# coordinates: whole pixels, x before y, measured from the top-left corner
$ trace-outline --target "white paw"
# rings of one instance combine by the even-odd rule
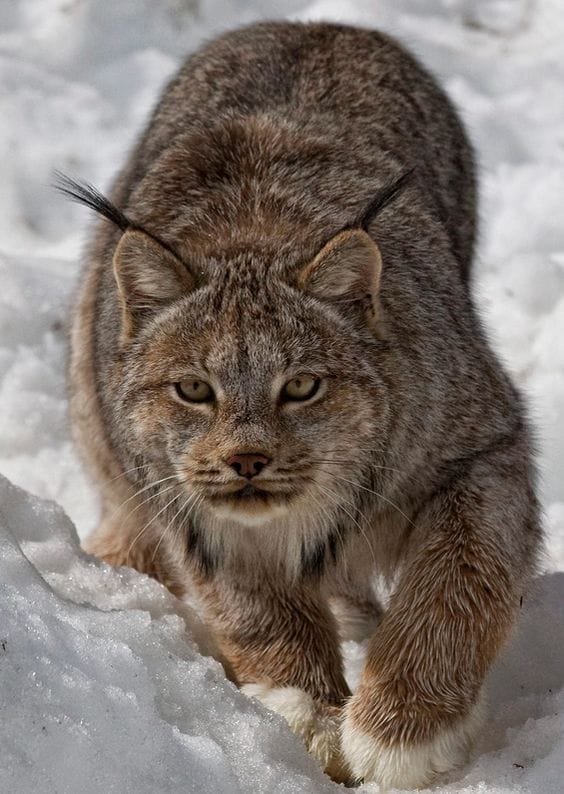
[[[263,705],[282,716],[287,722],[292,731],[302,738],[309,752],[318,759],[325,770],[335,779],[341,779],[344,773],[340,752],[340,740],[339,719],[336,709],[331,711],[316,703],[308,693],[296,687],[272,687],[262,684],[246,684],[241,687],[241,691],[248,696],[259,700]]]
[[[410,789],[423,787],[432,782],[437,775],[447,772],[463,764],[466,760],[471,745],[483,721],[484,707],[481,700],[466,718],[453,727],[439,733],[432,741],[416,745],[399,744],[394,746],[382,745],[368,735],[358,730],[349,719],[345,719],[342,728],[342,750],[344,757],[356,780],[363,780],[367,782],[377,782],[384,790],[390,788]]]

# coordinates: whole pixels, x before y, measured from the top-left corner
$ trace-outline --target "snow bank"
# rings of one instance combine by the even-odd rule
[[[0,691],[2,695],[0,729],[0,790],[22,794],[42,792],[120,793],[189,792],[200,794],[250,793],[319,794],[339,789],[324,776],[280,718],[245,698],[227,681],[219,664],[205,655],[210,644],[196,615],[154,581],[127,568],[115,569],[82,553],[75,529],[59,507],[32,496],[0,478]],[[564,671],[560,655],[564,639],[564,572],[542,578],[534,599],[525,604],[519,632],[489,678],[491,717],[469,766],[433,790],[439,792],[560,792],[564,769]],[[360,666],[362,648],[349,642],[345,649],[353,680]],[[365,785],[361,791],[377,791],[375,786]]]
[[[206,652],[208,643],[197,617],[156,582],[129,569],[115,569],[82,553],[75,529],[59,507],[33,497],[0,478],[0,556],[3,565],[0,586],[0,790],[13,793],[61,792],[193,792],[199,794],[225,792],[325,792],[331,785],[280,719],[243,696],[226,680],[219,663],[200,654],[195,641]]]

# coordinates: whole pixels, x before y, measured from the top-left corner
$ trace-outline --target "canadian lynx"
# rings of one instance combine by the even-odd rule
[[[72,333],[72,416],[79,445],[102,490],[103,522],[87,543],[87,549],[114,564],[132,565],[157,577],[178,595],[196,592],[231,674],[244,690],[283,714],[334,778],[375,781],[384,786],[418,787],[462,762],[481,722],[483,677],[511,630],[541,545],[529,434],[521,400],[490,349],[473,306],[469,282],[476,221],[473,156],[453,107],[432,78],[395,42],[381,33],[328,24],[263,23],[225,35],[192,55],[166,89],[108,199],[89,186],[63,181],[62,189],[103,215],[90,246]],[[338,637],[372,635],[360,686],[351,696],[343,674]],[[376,572],[392,589],[384,609],[371,585]]]

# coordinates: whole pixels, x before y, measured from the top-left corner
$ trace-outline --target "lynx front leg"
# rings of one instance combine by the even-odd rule
[[[273,582],[266,574],[254,585],[247,585],[218,574],[213,580],[200,580],[198,587],[218,642],[243,691],[284,717],[294,732],[301,736],[310,752],[318,758],[327,772],[336,780],[344,778],[344,766],[341,759],[339,730],[341,706],[349,693],[343,674],[335,621],[315,586],[286,585],[280,578]]]
[[[343,753],[356,779],[379,782],[384,787],[414,788],[427,784],[437,775],[463,763],[483,715],[481,687],[487,670],[509,633],[527,577],[534,568],[539,536],[533,495],[521,467],[506,456],[497,455],[495,461],[475,463],[472,473],[460,478],[435,497],[418,516],[400,581],[388,610],[374,636],[360,686],[347,705],[342,731]]]

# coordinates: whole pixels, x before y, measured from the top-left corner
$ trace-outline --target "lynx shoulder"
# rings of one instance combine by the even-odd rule
[[[473,305],[470,282],[476,216],[473,156],[458,117],[444,93],[420,65],[393,40],[377,32],[327,24],[266,23],[229,33],[192,55],[166,89],[107,200],[92,187],[63,180],[62,189],[103,216],[90,245],[74,317],[71,363],[71,406],[76,439],[100,490],[104,518],[86,548],[113,563],[131,565],[158,578],[179,596],[195,588],[230,672],[244,691],[282,713],[333,777],[373,780],[384,786],[421,786],[463,761],[483,717],[483,678],[512,627],[541,545],[530,440],[521,400],[488,345]],[[371,635],[367,661],[358,690],[351,696],[343,675],[338,636]],[[375,571],[390,582],[391,596],[384,610],[370,587]]]

